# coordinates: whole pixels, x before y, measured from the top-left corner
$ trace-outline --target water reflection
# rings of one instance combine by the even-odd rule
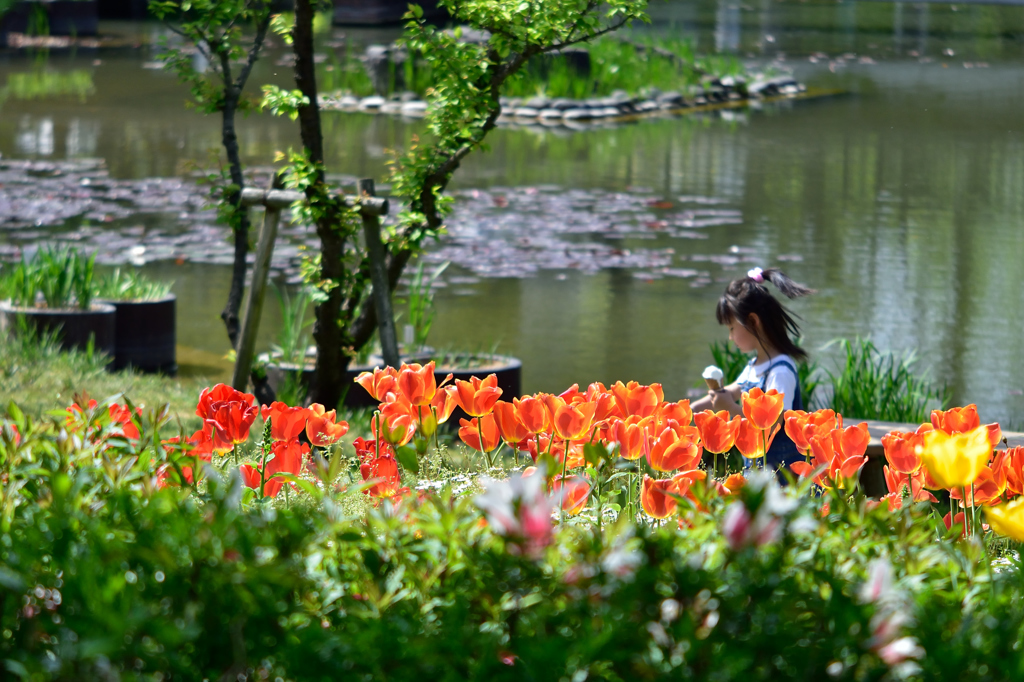
[[[1024,30],[1024,12],[1020,8],[872,3],[746,3],[708,0],[653,5],[653,31],[692,37],[698,48],[756,56],[792,68],[811,85],[844,87],[853,95],[750,114],[730,121],[687,118],[577,134],[499,129],[490,140],[491,152],[469,156],[454,184],[462,189],[538,186],[624,191],[631,188],[675,202],[680,196],[713,198],[743,216],[743,223],[703,229],[706,239],[624,238],[625,249],[674,248],[674,265],[707,273],[702,286],[690,278],[637,279],[630,270],[545,271],[526,279],[457,280],[468,273],[451,269],[449,285],[438,292],[439,313],[431,339],[434,345],[501,349],[524,357],[525,390],[559,390],[576,381],[661,380],[669,397],[683,397],[709,360],[707,342],[725,336],[712,317],[723,284],[755,263],[780,265],[820,293],[793,306],[804,318],[808,345],[826,366],[833,352],[817,350],[833,337],[871,335],[880,347],[916,351],[938,379],[949,382],[959,401],[978,401],[984,416],[1024,427],[1021,321],[1024,238],[1024,139],[1019,113],[1024,106],[1021,46],[1014,36]],[[96,89],[85,105],[7,100],[0,118],[0,152],[7,156],[103,156],[115,177],[173,176],[220,144],[217,121],[183,109],[184,89],[168,74],[141,67],[153,54],[132,52],[101,55],[51,57],[52,68],[89,68]],[[384,176],[387,149],[404,147],[423,127],[386,117],[326,115],[327,152],[331,170],[351,176]],[[223,267],[164,263],[147,267],[172,280],[182,302],[180,337],[184,344],[223,354],[227,344],[218,318],[229,272]],[[292,123],[253,115],[239,122],[243,156],[251,164],[266,164],[275,151],[299,144]],[[252,77],[254,83],[288,79],[272,54]],[[0,60],[0,77],[32,66],[15,56]],[[268,346],[277,322],[272,303],[261,344]]]

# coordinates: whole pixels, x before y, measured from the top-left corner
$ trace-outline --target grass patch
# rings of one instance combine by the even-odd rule
[[[62,410],[73,402],[73,394],[85,392],[98,400],[124,393],[137,405],[151,406],[169,402],[173,421],[180,419],[185,428],[198,428],[201,422],[195,414],[196,402],[201,389],[213,383],[202,377],[187,377],[179,378],[137,373],[133,371],[108,372],[105,368],[107,358],[101,354],[82,351],[62,351],[55,335],[20,331],[0,336],[0,410],[13,401],[26,413],[37,417],[50,410]]]

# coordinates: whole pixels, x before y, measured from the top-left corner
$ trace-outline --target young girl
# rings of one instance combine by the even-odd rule
[[[703,409],[726,410],[734,415],[742,413],[741,394],[756,386],[765,391],[773,389],[784,395],[784,410],[803,409],[799,388],[796,364],[807,357],[807,353],[791,339],[799,336],[799,328],[794,318],[771,294],[765,284],[769,282],[790,299],[811,294],[815,291],[794,282],[778,269],[753,268],[745,277],[732,281],[718,302],[716,314],[719,323],[728,326],[730,340],[744,353],[757,352],[735,382],[719,391],[709,391],[708,396],[694,402],[691,407],[695,412]],[[804,459],[782,428],[776,436],[766,456],[765,469],[774,470]]]

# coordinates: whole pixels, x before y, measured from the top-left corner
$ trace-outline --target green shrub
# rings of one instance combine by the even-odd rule
[[[826,406],[852,419],[870,419],[906,423],[928,422],[931,408],[945,409],[950,400],[948,391],[934,387],[925,377],[915,375],[916,357],[912,352],[901,357],[879,351],[870,340],[857,338],[853,341],[843,339],[836,341],[845,352],[845,361],[836,373],[826,372],[829,401]]]
[[[581,518],[557,528],[551,545],[534,553],[518,551],[515,539],[483,525],[471,492],[457,496],[446,490],[372,508],[351,482],[360,476],[345,463],[323,481],[304,475],[301,496],[247,504],[238,476],[209,465],[196,487],[172,484],[193,461],[157,436],[167,419],[162,408],[132,417],[140,437],[128,438],[105,404],[34,421],[12,406],[0,437],[0,655],[8,678],[39,680],[164,680],[168,679],[613,680],[668,678],[743,680],[1019,679],[1024,612],[1019,561],[1008,553],[1005,571],[993,572],[978,542],[956,542],[924,504],[893,511],[839,491],[813,497],[806,486],[784,491],[769,477],[753,478],[734,499],[711,496],[676,520],[634,527],[624,519],[598,530]]]

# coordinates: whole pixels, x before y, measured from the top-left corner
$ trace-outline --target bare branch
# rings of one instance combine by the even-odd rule
[[[243,66],[235,83],[237,89],[240,94],[245,85],[253,67],[258,58],[261,49],[268,29],[271,17],[270,13],[268,10],[264,16],[257,25],[257,30],[253,40],[253,43],[248,53],[246,62]]]
[[[588,41],[619,29],[634,18],[630,16],[627,16],[616,23],[608,26],[596,32],[582,36],[576,39],[569,40],[543,48],[543,52],[557,51],[579,43]]]

